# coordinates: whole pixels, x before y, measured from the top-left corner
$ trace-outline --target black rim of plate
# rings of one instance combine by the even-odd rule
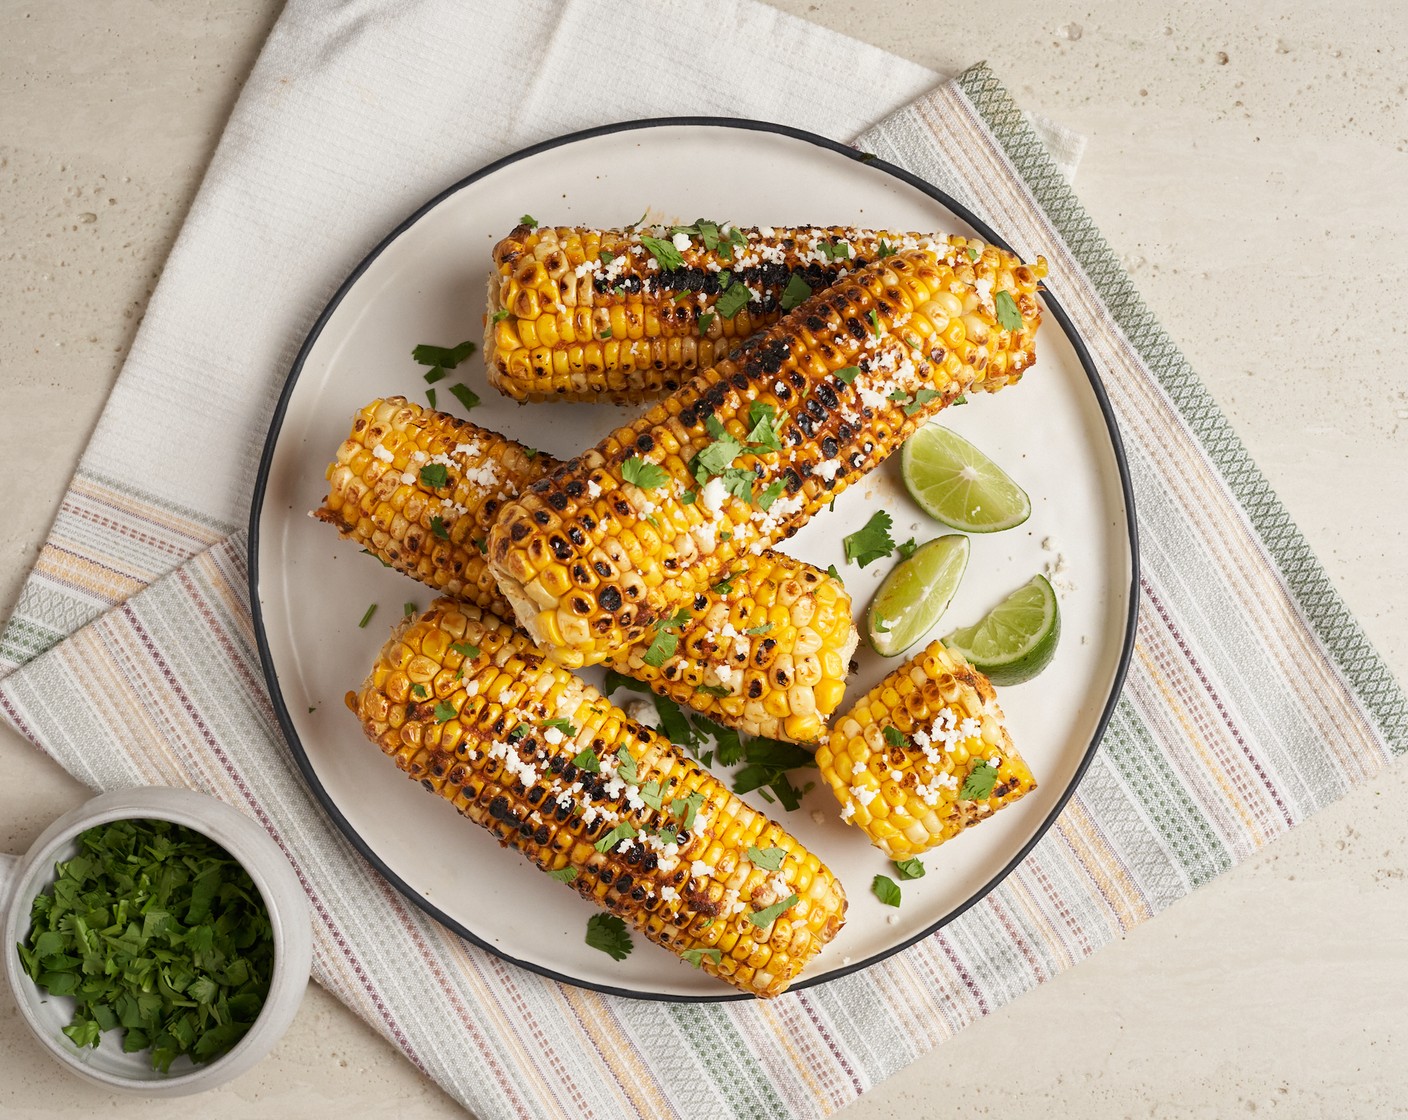
[[[448,197],[509,165],[548,150],[607,135],[665,127],[728,128],[781,135],[835,152],[917,189],[971,224],[988,242],[1010,250],[1010,246],[970,210],[939,189],[897,166],[821,135],[788,126],[745,118],[687,116],[639,119],[582,130],[526,147],[483,167],[441,191],[399,224],[359,263],[319,315],[299,351],[277,402],[261,457],[252,501],[248,537],[248,576],[253,623],[264,675],[280,726],[307,783],[328,814],[358,852],[406,898],[455,933],[516,966],[560,982],[616,996],[680,1003],[717,1003],[756,998],[745,993],[689,995],[643,991],[587,981],[508,954],[429,903],[421,893],[400,878],[350,824],[321,783],[293,725],[270,654],[259,593],[260,520],[274,455],[288,406],[306,360],[344,298],[387,247]],[[1048,291],[1042,299],[1070,343],[1090,383],[1104,419],[1119,472],[1130,544],[1130,588],[1124,638],[1112,687],[1090,743],[1065,791],[1028,841],[1002,869],[967,900],[918,933],[871,957],[795,983],[788,991],[801,990],[861,971],[911,946],[953,921],[995,889],[1026,857],[1053,824],[1081,782],[1102,739],[1123,687],[1133,649],[1139,600],[1139,554],[1133,490],[1124,448],[1108,397],[1085,344],[1062,307]]]

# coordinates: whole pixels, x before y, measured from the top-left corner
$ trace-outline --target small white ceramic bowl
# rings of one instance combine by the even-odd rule
[[[3,921],[0,955],[23,1017],[46,1049],[73,1073],[104,1088],[152,1097],[169,1097],[201,1092],[249,1070],[269,1051],[292,1022],[306,988],[311,960],[311,931],[306,898],[291,865],[268,835],[253,821],[213,797],[187,790],[146,786],[102,794],[53,822],[23,857],[0,856],[0,904]],[[97,1048],[77,1048],[61,1031],[72,1020],[73,999],[46,995],[27,976],[14,946],[28,934],[31,902],[54,878],[54,864],[78,854],[76,835],[91,827],[122,819],[160,819],[191,828],[219,844],[244,867],[259,890],[268,912],[274,943],[274,970],[264,1006],[251,1028],[231,1050],[213,1061],[198,1066],[182,1055],[165,1074],[152,1070],[147,1052],[123,1053],[119,1032],[105,1032]]]

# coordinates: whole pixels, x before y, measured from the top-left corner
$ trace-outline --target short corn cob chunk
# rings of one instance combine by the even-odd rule
[[[860,270],[795,309],[723,360],[506,505],[488,535],[489,566],[523,627],[567,667],[595,664],[637,642],[682,597],[700,593],[737,564],[796,532],[812,515],[893,452],[924,423],[962,393],[1014,383],[1031,362],[1040,312],[1036,296],[1044,262],[1031,267],[989,246],[973,261],[963,238],[953,238],[943,251],[905,250]],[[581,563],[601,564],[601,581],[591,588],[575,584],[571,573]],[[631,484],[643,466],[661,479]]]
[[[558,463],[484,428],[414,404],[399,396],[371,402],[355,415],[351,432],[325,472],[330,492],[312,516],[334,526],[343,536],[356,541],[387,564],[429,586],[486,609],[502,609],[503,600],[484,560],[482,549],[489,527],[505,503]]]
[[[736,575],[679,604],[687,615],[606,662],[609,667],[716,721],[749,734],[798,742],[816,742],[840,703],[857,637],[851,616],[851,599],[838,579],[778,552],[754,556]],[[485,524],[502,502],[561,464],[486,429],[394,396],[364,406],[327,470],[329,494],[315,515],[390,565],[432,587],[506,618],[512,610],[498,592],[479,546]],[[600,579],[597,566],[573,568],[576,585],[590,590]],[[444,484],[431,487],[418,473],[425,464],[445,468]]]
[[[686,228],[652,226],[617,229],[518,226],[494,248],[484,349],[490,384],[519,401],[582,401],[641,402],[678,388],[688,376],[715,363],[751,334],[776,322],[782,316],[784,291],[798,280],[817,292],[859,267],[900,250],[936,245],[933,235],[845,227],[761,228],[728,227],[702,221]],[[663,266],[652,251],[679,253]]]
[[[815,756],[822,776],[842,805],[841,818],[859,826],[877,848],[900,861],[933,848],[1024,796],[1037,786],[1029,769],[1012,744],[991,681],[937,640],[886,678],[841,718]]]
[[[401,769],[542,869],[568,882],[582,896],[619,915],[643,935],[745,992],[766,998],[781,993],[842,926],[847,902],[841,885],[821,862],[780,826],[752,809],[657,733],[632,721],[595,689],[545,659],[518,631],[476,608],[441,598],[420,616],[403,621],[383,648],[361,691],[346,698],[368,735]],[[749,861],[749,849],[781,849],[780,869],[772,872]]]

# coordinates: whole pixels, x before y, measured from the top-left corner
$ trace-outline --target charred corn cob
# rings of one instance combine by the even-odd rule
[[[521,634],[479,609],[441,598],[420,616],[403,621],[383,648],[361,691],[346,698],[368,736],[411,777],[589,900],[619,915],[645,936],[745,992],[768,998],[781,992],[842,926],[846,905],[843,889],[828,869],[777,824],[750,808],[662,737],[631,720],[592,687],[551,663]],[[769,856],[752,863],[749,851]]]
[[[845,227],[739,228],[700,220],[688,227],[635,227],[623,230],[518,226],[495,247],[489,283],[485,352],[490,384],[519,401],[643,401],[678,388],[694,371],[712,366],[750,335],[776,322],[786,308],[862,266],[902,249],[945,246],[931,235]],[[980,242],[968,242],[966,247],[984,252]]]
[[[838,579],[782,554],[765,551],[729,577],[677,605],[670,624],[608,661],[608,666],[717,721],[750,734],[801,742],[817,741],[840,702],[857,636],[851,620],[851,600]],[[505,500],[560,463],[487,430],[397,397],[371,402],[356,415],[351,433],[328,468],[329,494],[315,515],[392,566],[433,587],[507,618],[512,614],[489,574],[480,546],[485,523]],[[596,563],[573,567],[574,585],[589,592],[601,578]],[[445,470],[422,477],[426,466]]]
[[[736,564],[795,532],[812,514],[895,450],[936,412],[965,391],[997,388],[1017,380],[1031,361],[1040,314],[1035,292],[1045,263],[1030,267],[990,247],[972,261],[962,238],[953,238],[944,251],[905,250],[868,266],[807,301],[641,416],[506,504],[488,536],[489,566],[524,628],[569,668],[596,663],[639,641],[682,595],[697,595]],[[601,582],[591,589],[575,585],[570,572],[580,563],[600,564]]]
[[[859,826],[876,846],[895,860],[907,859],[940,844],[1034,789],[1036,784],[1027,765],[1012,744],[991,681],[937,640],[886,678],[841,718],[815,756],[822,776],[842,804],[841,818]]]

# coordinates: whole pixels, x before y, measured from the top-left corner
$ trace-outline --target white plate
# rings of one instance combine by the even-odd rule
[[[818,137],[744,121],[672,120],[614,126],[539,146],[478,172],[413,215],[355,272],[315,326],[291,375],[269,434],[251,519],[251,584],[265,673],[288,738],[313,789],[354,843],[406,895],[451,927],[511,961],[570,982],[626,994],[671,999],[729,999],[730,990],[640,937],[630,958],[620,963],[583,944],[590,903],[542,875],[403,776],[363,737],[341,697],[359,684],[404,602],[428,603],[430,591],[383,567],[306,515],[326,494],[323,471],[360,405],[393,392],[424,402],[423,370],[410,359],[413,345],[480,339],[489,250],[526,212],[553,224],[620,227],[646,209],[687,222],[701,215],[748,224],[834,224],[991,234],[938,192],[897,170]],[[1085,351],[1049,299],[1036,362],[1018,387],[949,411],[942,419],[986,451],[1030,492],[1034,511],[1026,525],[973,539],[968,572],[938,633],[972,621],[1050,562],[1063,558],[1063,637],[1054,663],[1037,679],[1001,693],[1014,740],[1039,780],[1036,792],[926,857],[927,877],[905,884],[902,908],[884,907],[870,892],[871,879],[891,866],[856,830],[840,823],[832,794],[819,785],[783,823],[837,872],[850,897],[847,925],[800,980],[813,984],[874,962],[949,920],[996,885],[1048,826],[1083,772],[1114,702],[1132,641],[1133,514],[1119,440]],[[897,539],[947,532],[921,514],[902,488],[898,454],[795,536],[785,550],[824,568],[832,562],[842,571],[860,617],[889,564],[846,567],[840,541],[882,505],[893,512]],[[633,414],[610,406],[553,404],[519,407],[487,388],[478,355],[459,370],[484,400],[472,420],[566,458]],[[854,699],[896,665],[863,650],[847,697]],[[373,601],[380,609],[366,630],[356,624]],[[440,407],[461,412],[442,382]],[[767,813],[773,811],[755,792],[745,799]]]

